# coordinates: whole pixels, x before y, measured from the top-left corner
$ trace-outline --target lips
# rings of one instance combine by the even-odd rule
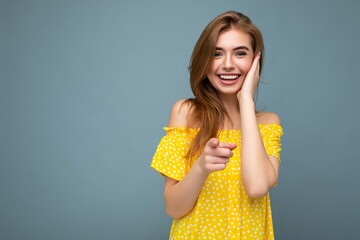
[[[230,85],[235,83],[241,75],[239,74],[218,74],[217,76],[219,77],[221,82],[226,85]]]

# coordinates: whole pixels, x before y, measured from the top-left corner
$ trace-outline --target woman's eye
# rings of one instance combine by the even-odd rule
[[[220,57],[221,56],[221,52],[215,52],[214,57]]]
[[[246,56],[247,54],[247,53],[243,51],[238,51],[240,52],[236,52],[235,55],[238,56]]]

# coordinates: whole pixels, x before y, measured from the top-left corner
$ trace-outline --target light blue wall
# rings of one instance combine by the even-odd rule
[[[278,113],[282,119],[284,130],[281,174],[278,187],[271,192],[275,228],[277,239],[360,239],[360,207],[359,108],[360,1],[233,1],[189,1],[90,1],[0,0],[0,227],[0,239],[8,240],[113,239],[166,239],[171,221],[165,214],[162,196],[163,180],[148,166],[167,122],[170,108],[175,100],[190,97],[187,66],[192,49],[201,31],[210,20],[220,13],[231,9],[243,12],[250,16],[263,32],[266,45],[264,76],[267,83],[260,86],[259,106]]]

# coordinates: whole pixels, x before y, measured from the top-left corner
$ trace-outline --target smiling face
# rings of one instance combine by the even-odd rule
[[[238,29],[231,28],[231,29],[220,34],[216,43],[216,47],[212,67],[207,75],[208,78],[212,85],[217,91],[219,96],[228,95],[236,95],[241,88],[242,85],[247,74],[251,67],[254,56],[254,52],[252,48],[251,39],[250,35]]]

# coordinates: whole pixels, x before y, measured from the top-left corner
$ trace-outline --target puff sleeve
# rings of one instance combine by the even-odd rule
[[[268,155],[274,156],[280,160],[281,142],[281,137],[283,134],[283,130],[281,126],[282,125],[274,124],[268,124],[266,125],[261,125],[260,127],[260,131],[265,149]]]
[[[163,175],[174,179],[179,181],[186,175],[187,171],[187,166],[185,157],[184,157],[187,153],[191,139],[191,134],[190,130],[185,128],[171,127],[165,127],[166,135],[161,139],[156,151],[154,155],[152,160],[151,167]]]

